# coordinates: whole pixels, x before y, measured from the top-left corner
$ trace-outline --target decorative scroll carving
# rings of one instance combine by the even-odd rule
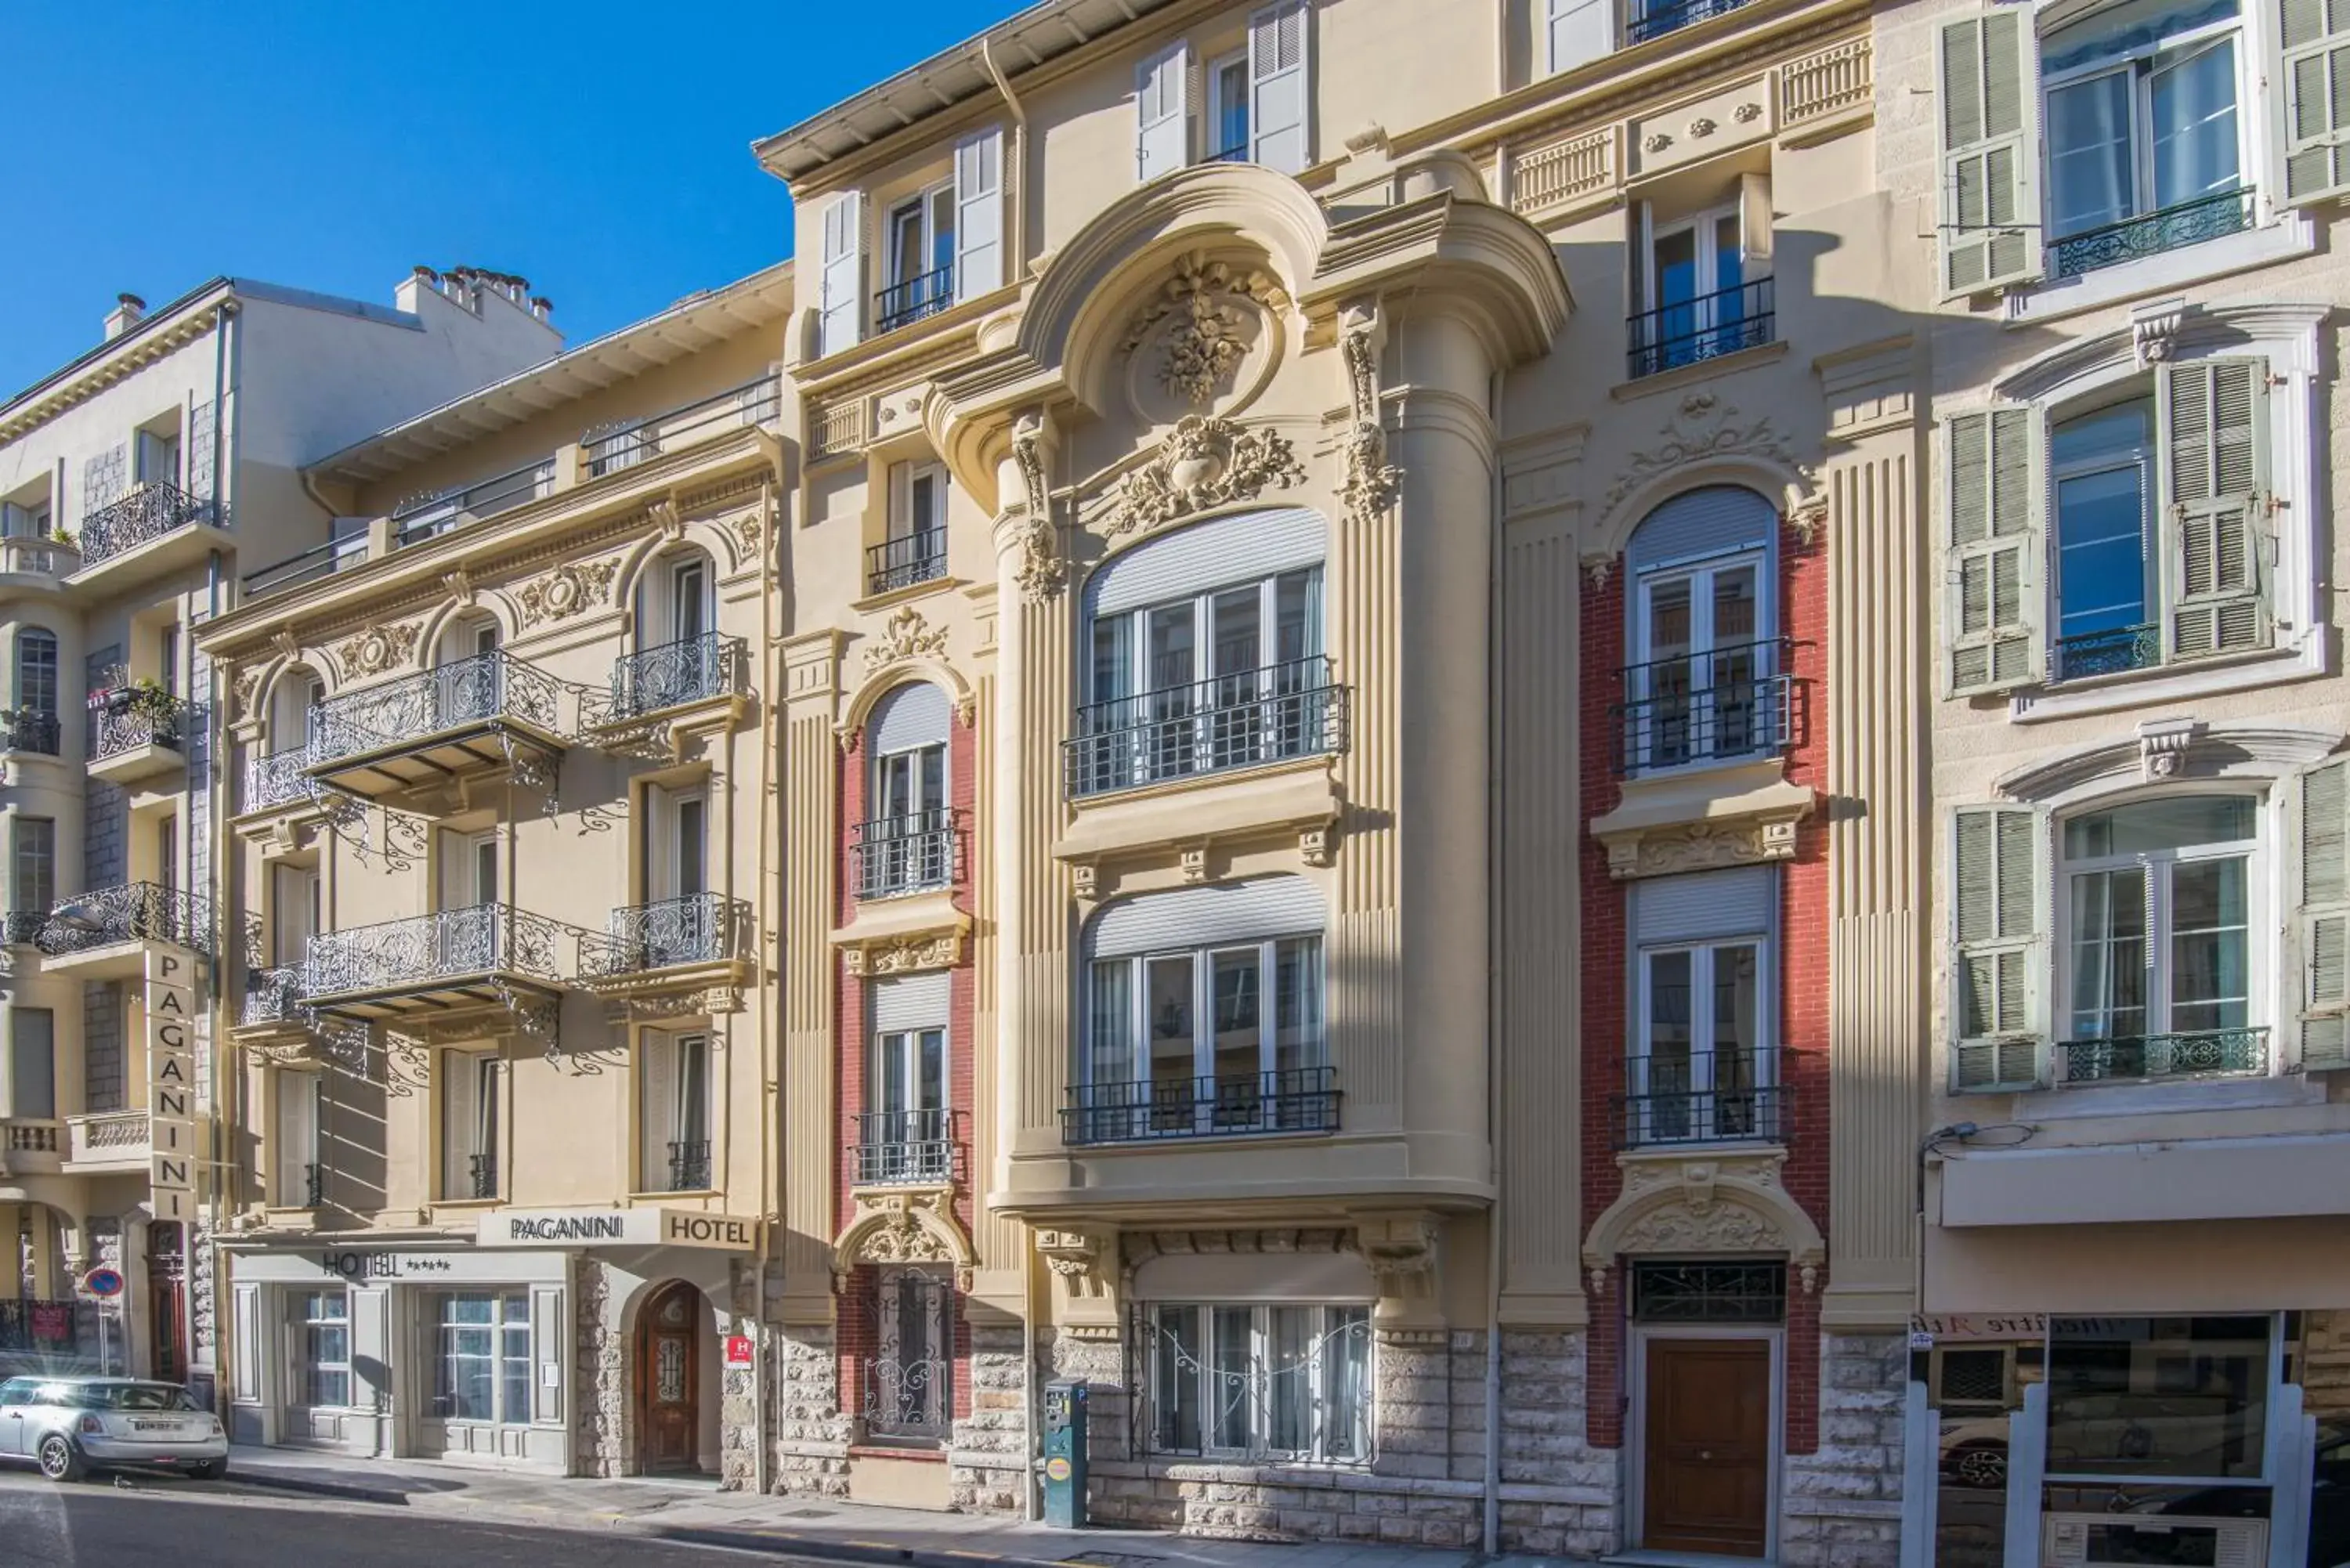
[[[515,595],[525,627],[565,619],[581,614],[606,597],[618,569],[617,559],[608,558],[583,563],[567,563],[523,585]]]
[[[1270,430],[1249,430],[1230,420],[1191,414],[1180,421],[1159,454],[1119,482],[1100,527],[1106,537],[1149,531],[1208,507],[1255,499],[1267,489],[1304,483],[1307,476],[1287,439]]]
[[[1376,302],[1359,302],[1345,307],[1340,317],[1340,345],[1347,376],[1353,421],[1346,442],[1346,478],[1340,496],[1349,516],[1359,522],[1378,517],[1393,504],[1400,478],[1400,471],[1387,462],[1387,436],[1381,414],[1378,365],[1385,328]]]
[[[1786,518],[1787,526],[1795,533],[1802,545],[1808,550],[1825,535],[1830,510],[1830,499],[1824,476],[1815,466],[1802,466],[1804,498],[1789,509]]]
[[[474,604],[476,594],[466,567],[462,563],[442,576],[442,581],[445,590],[459,606],[469,607]]]
[[[1018,544],[1020,557],[1014,577],[1024,599],[1035,604],[1056,595],[1065,584],[1066,571],[1057,551],[1057,535],[1045,470],[1043,447],[1046,432],[1043,415],[1032,411],[1019,415],[1014,423],[1012,451],[1023,482],[1024,512]]]
[[[857,1213],[835,1241],[833,1266],[837,1287],[845,1289],[849,1272],[861,1264],[944,1263],[956,1269],[958,1289],[969,1291],[976,1259],[972,1244],[951,1210],[951,1186],[942,1185],[859,1190],[856,1195]]]
[[[421,630],[416,622],[373,626],[344,641],[333,650],[346,681],[377,676],[410,659],[417,647]]]
[[[1035,1232],[1035,1243],[1049,1270],[1063,1282],[1067,1293],[1075,1299],[1097,1299],[1107,1296],[1112,1283],[1107,1265],[1112,1248],[1100,1237],[1087,1232],[1062,1230],[1042,1230]]]
[[[1825,1241],[1816,1227],[1780,1181],[1781,1151],[1687,1158],[1625,1157],[1623,1190],[1595,1222],[1584,1246],[1584,1262],[1594,1273],[1595,1290],[1604,1289],[1605,1272],[1615,1258],[1628,1254],[1679,1255],[1783,1253],[1797,1270],[1812,1271],[1825,1261]]]
[[[247,667],[235,677],[233,688],[234,716],[240,718],[253,717],[262,672],[260,667]]]
[[[1431,1215],[1415,1213],[1367,1218],[1357,1227],[1356,1244],[1385,1297],[1420,1298],[1433,1294],[1441,1228]]]
[[[1796,462],[1784,440],[1767,416],[1749,421],[1741,421],[1739,410],[1714,391],[1688,392],[1664,425],[1658,444],[1634,455],[1610,488],[1601,508],[1603,514],[1613,511],[1635,489],[1654,477],[1704,459],[1731,454],[1766,458],[1792,469]]]
[[[1796,821],[1789,819],[1722,823],[1700,823],[1657,828],[1612,839],[1607,845],[1610,877],[1619,879],[1663,875],[1793,858],[1796,845]]]
[[[853,977],[875,977],[952,967],[961,961],[962,933],[960,929],[938,933],[922,933],[900,939],[847,944],[842,949],[846,972]]]
[[[1244,358],[1248,345],[1243,332],[1249,317],[1243,300],[1276,312],[1288,305],[1288,297],[1269,275],[1210,260],[1200,252],[1180,257],[1170,278],[1136,317],[1120,351],[1132,354],[1170,317],[1174,324],[1166,329],[1159,379],[1167,390],[1196,408],[1204,408],[1213,398],[1217,387]]]
[[[916,607],[907,605],[888,620],[883,634],[863,650],[868,676],[890,665],[922,658],[944,658],[947,635],[945,628],[932,629]]]

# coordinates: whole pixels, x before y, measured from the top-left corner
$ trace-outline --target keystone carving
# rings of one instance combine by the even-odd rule
[[[944,628],[931,628],[915,607],[906,606],[886,622],[884,633],[863,650],[868,676],[890,665],[922,658],[943,658],[948,635]]]
[[[608,558],[584,563],[567,563],[523,585],[515,595],[525,627],[569,618],[582,613],[605,598],[617,572],[618,561]]]
[[[1132,354],[1170,317],[1174,324],[1166,329],[1159,379],[1166,389],[1195,408],[1203,408],[1212,400],[1217,388],[1239,365],[1249,347],[1243,332],[1249,317],[1248,302],[1274,312],[1287,306],[1287,296],[1268,275],[1207,259],[1201,252],[1181,256],[1158,294],[1139,312],[1120,348]]]
[[[1287,439],[1270,430],[1249,430],[1230,420],[1196,414],[1183,417],[1159,452],[1148,463],[1126,475],[1112,494],[1100,528],[1107,538],[1149,531],[1209,507],[1257,499],[1266,489],[1303,484],[1307,476]]]
[[[420,638],[420,626],[411,622],[371,627],[338,646],[334,651],[346,681],[380,675],[411,658]]]

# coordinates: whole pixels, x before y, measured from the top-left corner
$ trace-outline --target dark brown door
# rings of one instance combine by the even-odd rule
[[[640,1468],[649,1471],[695,1468],[698,1459],[699,1293],[692,1286],[679,1282],[662,1288],[646,1306],[639,1326],[641,1417],[639,1430]]]
[[[1680,1340],[1651,1338],[1646,1344],[1643,1547],[1759,1558],[1768,1555],[1771,1347],[1763,1339]]]

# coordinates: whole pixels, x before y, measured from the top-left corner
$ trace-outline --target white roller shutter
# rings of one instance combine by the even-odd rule
[[[846,192],[824,211],[820,287],[821,314],[819,354],[831,355],[853,346],[859,340],[863,280],[862,251],[864,224],[861,192]]]
[[[1636,573],[1672,562],[1737,550],[1766,548],[1772,541],[1779,521],[1776,506],[1758,493],[1740,486],[1716,485],[1684,493],[1657,506],[1638,525],[1626,549],[1626,567]]]
[[[1645,879],[1633,888],[1635,940],[1641,944],[1660,944],[1769,933],[1774,922],[1777,883],[1773,867],[1758,866]]]
[[[1088,957],[1099,959],[1174,949],[1189,949],[1275,937],[1321,932],[1327,922],[1322,892],[1311,882],[1297,877],[1275,877],[1238,883],[1214,884],[1139,897],[1110,905],[1096,917],[1087,941]]]
[[[868,730],[868,751],[876,755],[948,742],[952,715],[951,701],[943,689],[930,680],[917,680],[899,686],[885,695],[876,708]]]
[[[1187,161],[1189,113],[1187,92],[1191,58],[1188,45],[1180,43],[1141,62],[1137,72],[1139,177],[1144,183],[1185,166]]]
[[[869,1032],[875,1034],[948,1027],[951,1009],[951,975],[941,971],[871,981],[868,995]]]
[[[1309,126],[1310,46],[1306,0],[1286,0],[1253,15],[1249,32],[1253,161],[1292,175],[1302,172],[1311,161]]]
[[[1087,585],[1088,610],[1095,615],[1111,614],[1323,563],[1327,552],[1328,524],[1321,513],[1302,507],[1223,518],[1177,532],[1123,554],[1092,577]]]
[[[1003,132],[993,126],[959,142],[955,155],[956,244],[955,299],[962,302],[1001,288],[1004,280],[1003,234],[1004,222]]]

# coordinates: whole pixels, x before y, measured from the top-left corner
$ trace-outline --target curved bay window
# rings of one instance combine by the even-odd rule
[[[1104,569],[1087,587],[1086,695],[1067,753],[1070,793],[1084,795],[1336,750],[1344,711],[1324,652],[1321,562],[1326,547],[1326,524],[1318,514],[1301,510],[1216,520],[1131,551]]]
[[[2143,801],[2071,816],[2059,826],[2061,916],[2066,1007],[2059,1067],[2064,1083],[2156,1079],[2266,1071],[2268,1037],[2254,984],[2258,923],[2251,916],[2260,900],[2259,801],[2251,795],[2187,795]]]
[[[1323,911],[1319,893],[1302,878],[1280,877],[1132,899],[1102,912],[1089,936],[1084,1004],[1086,1032],[1081,1076],[1064,1116],[1070,1143],[1336,1129],[1337,1099],[1324,1027]]]

